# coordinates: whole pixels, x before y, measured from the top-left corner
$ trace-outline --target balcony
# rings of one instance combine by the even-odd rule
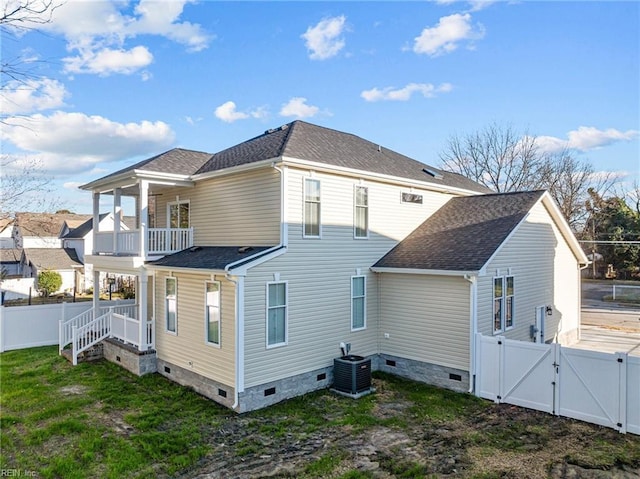
[[[141,245],[140,230],[126,230],[115,233],[112,231],[95,233],[94,254],[100,254],[147,257],[156,256],[161,256],[174,253],[193,246],[193,228],[151,228],[147,230],[148,237],[144,248]]]

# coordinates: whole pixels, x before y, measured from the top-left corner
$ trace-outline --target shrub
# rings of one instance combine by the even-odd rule
[[[47,297],[54,292],[59,290],[62,285],[62,278],[60,274],[56,271],[45,270],[38,274],[37,283],[38,284],[37,288],[43,296]]]

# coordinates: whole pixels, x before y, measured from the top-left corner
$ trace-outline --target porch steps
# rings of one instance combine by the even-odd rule
[[[86,350],[78,354],[77,362],[87,362],[96,361],[104,358],[103,347],[103,341],[93,345]],[[59,353],[70,362],[73,363],[73,353],[71,348],[65,348]]]

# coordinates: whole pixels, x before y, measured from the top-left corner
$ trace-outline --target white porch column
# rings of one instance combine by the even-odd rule
[[[94,190],[93,195],[93,219],[92,228],[93,226],[92,235],[92,239],[93,241],[91,253],[96,254],[97,235],[99,228],[99,212],[100,192]]]
[[[94,268],[93,271],[93,306],[95,315],[94,316],[94,320],[98,315],[99,302],[100,286],[100,271]]]
[[[146,270],[141,270],[138,276],[138,287],[136,293],[136,298],[138,305],[138,313],[139,335],[140,340],[138,347],[139,351],[146,351],[149,346],[149,342],[147,339],[148,304],[148,278]]]
[[[139,220],[140,242],[140,255],[146,259],[148,256],[148,202],[149,182],[145,180],[141,180],[139,184]]]
[[[115,188],[113,194],[114,198],[113,205],[113,219],[114,223],[113,232],[113,250],[115,253],[119,253],[118,244],[118,235],[120,231],[121,227],[121,188]]]

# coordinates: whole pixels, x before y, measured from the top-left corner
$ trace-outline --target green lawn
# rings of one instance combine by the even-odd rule
[[[540,477],[540,472],[567,463],[593,469],[640,468],[640,436],[622,435],[612,430],[506,405],[501,405],[387,375],[375,374],[376,393],[355,401],[323,390],[240,416],[156,374],[139,378],[106,361],[81,364],[75,367],[58,355],[56,346],[5,352],[0,357],[1,454],[0,470],[30,472],[41,478],[105,478],[188,477],[196,471],[217,471],[224,466],[225,477],[270,475],[278,477],[351,479],[381,477],[437,477],[455,472],[455,477]]]

